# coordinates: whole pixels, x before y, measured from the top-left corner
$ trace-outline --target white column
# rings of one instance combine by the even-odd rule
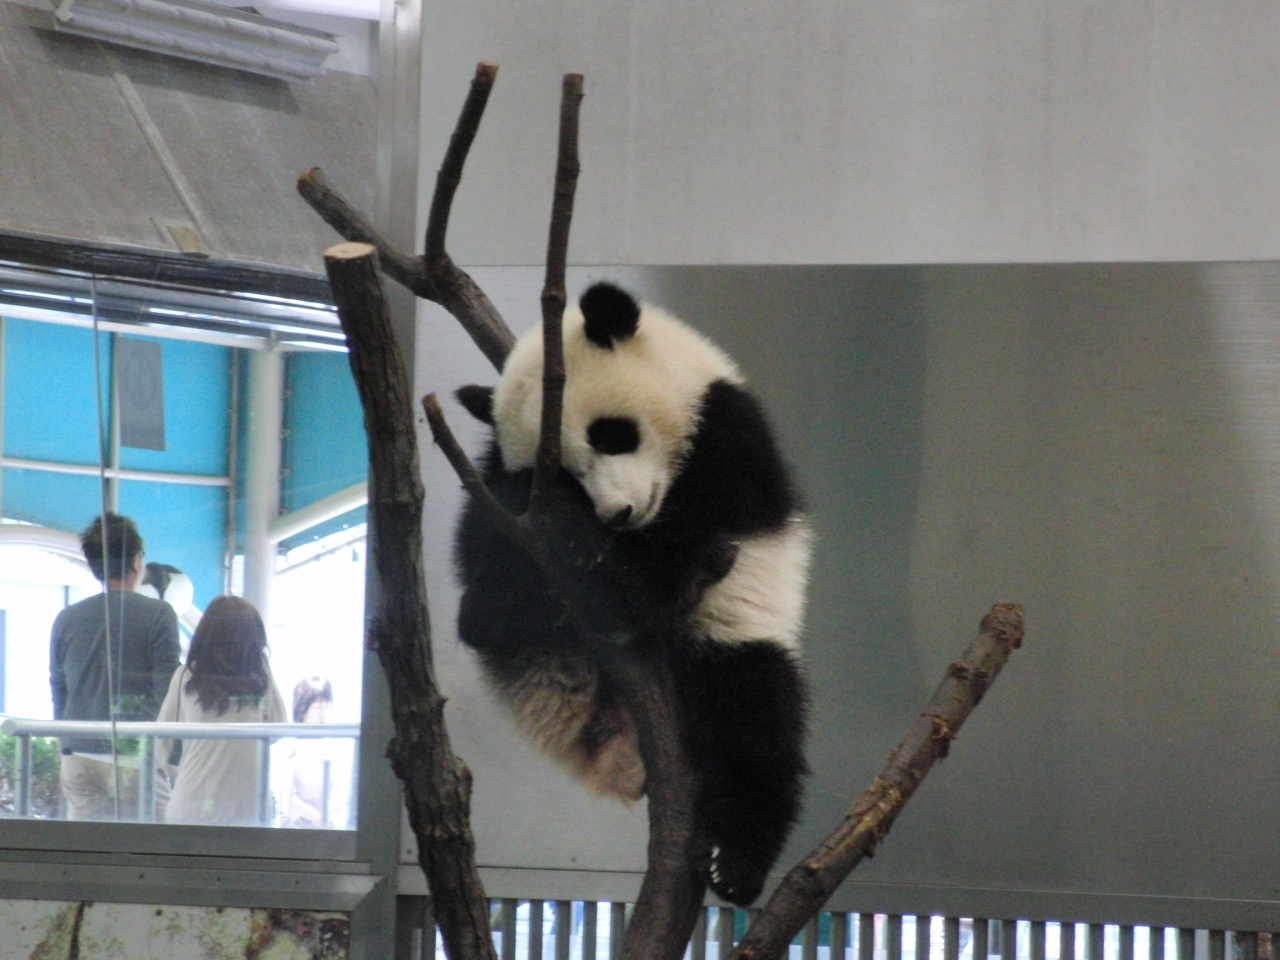
[[[283,353],[277,349],[250,351],[248,365],[246,447],[244,469],[244,596],[258,607],[265,623],[269,623],[270,598],[276,559],[276,546],[269,536],[269,527],[279,514],[283,396]]]

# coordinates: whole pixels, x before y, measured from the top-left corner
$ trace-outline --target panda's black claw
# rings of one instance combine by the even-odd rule
[[[714,845],[711,850],[710,866],[707,873],[709,885],[719,898],[737,906],[746,907],[758,898],[763,888],[767,873],[738,852],[720,845]]]

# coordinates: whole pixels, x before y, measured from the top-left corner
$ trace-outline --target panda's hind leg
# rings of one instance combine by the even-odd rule
[[[713,891],[723,899],[742,907],[756,900],[799,814],[805,765],[803,750],[807,712],[807,688],[794,655],[777,644],[759,641],[729,644],[702,640],[676,659],[675,667],[687,717],[687,750],[701,780],[696,812],[710,845],[708,880]]]

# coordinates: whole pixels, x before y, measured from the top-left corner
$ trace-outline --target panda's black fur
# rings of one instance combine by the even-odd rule
[[[809,693],[795,651],[808,559],[808,535],[796,493],[762,410],[726,357],[674,319],[604,282],[583,293],[579,326],[566,315],[566,434],[572,427],[571,404],[594,402],[573,392],[576,364],[596,365],[616,349],[641,349],[630,341],[651,324],[658,350],[682,342],[709,372],[689,401],[689,434],[670,450],[674,474],[655,514],[631,528],[632,507],[602,509],[568,468],[561,473],[548,530],[556,541],[551,552],[575,577],[575,597],[624,642],[643,644],[669,659],[680,696],[685,747],[701,784],[695,808],[708,841],[708,880],[723,899],[742,906],[756,899],[799,813],[806,764],[803,751]],[[644,789],[633,725],[589,655],[539,569],[469,502],[463,512],[456,539],[456,562],[464,590],[459,617],[460,639],[478,653],[485,675],[527,734],[603,792],[634,800]],[[480,463],[486,481],[504,506],[518,514],[526,508],[532,473],[525,462],[509,470],[501,441],[535,421],[503,423],[502,395],[474,385],[457,393],[470,413],[509,435],[493,440]],[[587,457],[627,456],[646,440],[646,410],[626,410],[605,377],[600,412],[589,411]],[[503,378],[522,377],[537,397],[515,401],[517,411],[539,400],[540,346],[529,344],[534,359],[508,360]],[[778,621],[785,636],[755,636],[743,632],[750,624]],[[780,615],[769,612],[776,573]],[[684,357],[663,356],[662,363],[684,365]],[[662,391],[662,373],[650,387]]]

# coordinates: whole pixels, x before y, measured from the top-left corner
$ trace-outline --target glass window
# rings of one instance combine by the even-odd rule
[[[361,710],[366,454],[361,414],[337,324],[319,279],[264,272],[241,278],[183,265],[181,282],[165,277],[162,263],[148,280],[100,272],[0,264],[0,715],[0,817],[106,820],[352,830],[356,819],[356,758]]]

